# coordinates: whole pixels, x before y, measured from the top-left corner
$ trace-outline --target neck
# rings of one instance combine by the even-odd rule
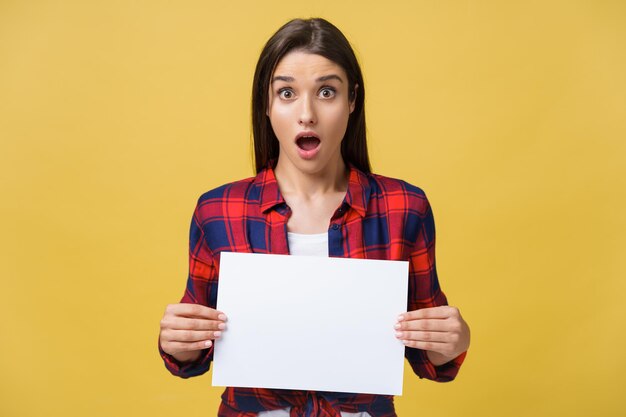
[[[336,164],[329,164],[329,166],[320,172],[310,173],[304,172],[296,168],[294,165],[285,163],[281,164],[281,158],[279,158],[275,169],[275,174],[277,182],[282,194],[298,195],[304,197],[312,197],[323,194],[347,191],[349,171],[342,159]]]

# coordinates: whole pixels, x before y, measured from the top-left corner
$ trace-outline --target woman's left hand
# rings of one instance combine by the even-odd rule
[[[398,322],[395,326],[397,338],[401,340],[406,346],[427,351],[430,360],[436,365],[445,363],[455,358],[469,348],[470,340],[470,331],[468,326],[461,316],[458,308],[450,306],[437,306],[439,307],[425,308],[416,310],[401,314],[398,318]]]

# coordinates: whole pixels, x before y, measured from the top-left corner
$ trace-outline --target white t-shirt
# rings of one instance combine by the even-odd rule
[[[301,234],[288,232],[288,239],[289,251],[291,255],[311,256],[328,257],[328,232],[317,234]],[[290,406],[289,408],[260,412],[257,417],[289,417]],[[341,412],[341,417],[370,417],[369,413],[365,412],[353,413]]]
[[[328,233],[326,232],[318,234],[304,234],[288,232],[288,241],[289,251],[291,255],[311,256],[328,257]]]

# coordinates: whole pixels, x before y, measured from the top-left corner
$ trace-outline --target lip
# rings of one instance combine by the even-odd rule
[[[309,150],[305,150],[300,148],[297,144],[297,140],[302,137],[315,137],[319,139],[319,135],[312,131],[300,131],[296,136],[294,140],[295,145],[299,156],[303,159],[308,160],[313,159],[317,155],[320,150],[321,146],[321,140],[316,148]]]

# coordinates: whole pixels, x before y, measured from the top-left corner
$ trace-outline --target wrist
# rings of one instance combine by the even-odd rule
[[[199,350],[195,351],[180,352],[171,355],[179,362],[182,363],[189,363],[197,360],[201,355],[202,350]]]
[[[427,355],[429,361],[435,366],[439,366],[449,362],[455,358],[457,356],[451,357],[442,354],[438,352],[430,351],[426,351],[426,355]]]

